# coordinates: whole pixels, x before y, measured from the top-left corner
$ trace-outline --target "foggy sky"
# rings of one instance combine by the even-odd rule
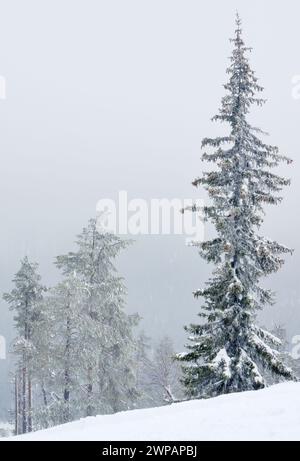
[[[294,257],[288,257],[284,269],[268,280],[268,286],[277,290],[277,305],[264,311],[261,320],[269,326],[279,323],[287,324],[289,335],[300,334],[299,243],[299,215],[298,211],[300,172],[298,161],[300,100],[292,99],[292,76],[300,74],[299,31],[300,5],[298,1],[262,1],[138,0],[48,0],[0,1],[0,74],[6,78],[6,100],[0,100],[1,203],[0,276],[0,293],[12,289],[11,280],[25,254],[39,262],[44,284],[50,286],[59,276],[53,265],[54,256],[72,250],[75,236],[95,213],[97,201],[102,198],[116,198],[119,190],[127,190],[130,198],[203,198],[203,191],[192,188],[191,181],[201,173],[200,146],[202,137],[218,135],[221,127],[209,121],[220,105],[231,46],[228,40],[233,34],[236,8],[243,19],[244,39],[252,47],[251,64],[264,87],[268,103],[250,116],[254,123],[270,133],[269,141],[295,160],[294,164],[278,171],[292,177],[292,186],[284,191],[284,201],[280,207],[268,209],[264,229],[267,236],[295,248]],[[155,339],[166,333],[173,338],[178,348],[183,346],[185,335],[183,325],[195,320],[200,307],[190,293],[203,284],[211,270],[198,256],[195,249],[187,248],[183,237],[141,237],[121,256],[118,266],[128,285],[128,312],[138,311],[144,319],[141,327]],[[0,334],[12,339],[12,319],[5,303],[0,301]],[[6,406],[8,362],[0,361],[0,412]]]

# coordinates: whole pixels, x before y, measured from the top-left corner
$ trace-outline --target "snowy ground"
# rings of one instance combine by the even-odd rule
[[[14,429],[12,425],[6,422],[1,422],[0,420],[0,437],[6,437],[12,434],[13,434],[13,429]]]
[[[287,383],[274,386],[264,390],[227,395],[207,400],[186,402],[158,408],[122,412],[114,415],[91,417],[78,421],[46,430],[2,440],[31,440],[35,441],[44,440],[93,440],[98,441],[129,440],[167,440],[171,441],[182,440],[294,440],[300,440],[300,383]]]

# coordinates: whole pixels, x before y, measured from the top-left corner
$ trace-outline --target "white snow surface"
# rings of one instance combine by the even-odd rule
[[[0,420],[0,438],[6,436],[6,437],[12,434],[13,434],[14,427],[9,423],[7,422],[1,422]]]
[[[74,422],[21,436],[0,439],[8,441],[18,440],[31,441],[89,441],[133,441],[137,440],[154,441],[164,440],[168,441],[237,440],[300,440],[300,383],[290,382],[276,385],[259,391],[246,392],[220,396],[213,399],[188,401],[157,408],[145,409],[122,412],[112,415],[90,417]]]

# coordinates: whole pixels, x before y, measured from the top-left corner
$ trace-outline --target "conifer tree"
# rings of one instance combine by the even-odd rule
[[[32,431],[32,381],[36,350],[34,338],[40,326],[41,316],[40,307],[45,289],[41,284],[41,278],[37,271],[38,265],[29,261],[27,256],[21,260],[21,265],[20,269],[16,274],[13,280],[15,286],[11,292],[3,295],[5,301],[9,303],[10,307],[14,312],[15,325],[18,335],[13,344],[13,352],[17,358],[16,365],[16,385],[20,389],[18,397],[19,402],[16,402],[16,427],[19,433],[24,433]]]
[[[129,242],[122,240],[116,235],[98,230],[96,219],[92,219],[78,237],[75,251],[57,257],[56,264],[63,274],[63,280],[48,291],[48,295],[41,304],[42,321],[40,330],[42,333],[36,339],[38,353],[36,359],[38,366],[36,370],[36,379],[39,383],[39,396],[36,400],[35,417],[35,429],[56,425],[91,415],[109,413],[132,408],[135,404],[138,394],[136,387],[136,366],[134,362],[136,350],[136,343],[133,337],[133,328],[139,316],[126,314],[124,310],[126,291],[122,278],[118,275],[114,265],[114,260],[122,249],[126,248]]]
[[[80,357],[81,368],[80,372],[83,379],[82,388],[81,404],[85,406],[85,415],[89,416],[98,413],[109,413],[131,408],[136,400],[134,361],[135,345],[132,329],[139,319],[136,315],[130,316],[124,312],[126,290],[122,278],[117,274],[114,264],[115,259],[122,249],[126,248],[129,242],[121,239],[114,234],[97,230],[97,220],[91,219],[88,225],[78,237],[77,244],[77,251],[57,257],[57,265],[67,278],[75,274],[81,286],[80,314],[79,312],[80,326],[79,331],[81,348]]]
[[[47,291],[48,295],[44,300],[41,307],[42,318],[40,331],[35,340],[37,351],[36,358],[37,366],[35,372],[36,380],[39,384],[38,393],[40,397],[36,399],[35,413],[36,429],[68,422],[81,417],[80,409],[81,369],[84,365],[82,354],[84,346],[81,341],[84,327],[81,312],[84,295],[84,288],[74,273]]]
[[[259,95],[263,90],[249,64],[247,55],[250,49],[246,47],[242,38],[241,21],[237,15],[235,36],[232,40],[233,50],[228,71],[229,81],[225,86],[226,94],[222,100],[221,108],[213,120],[227,124],[228,135],[203,139],[202,148],[209,148],[203,155],[203,160],[211,163],[216,168],[205,172],[193,182],[194,187],[203,186],[209,194],[210,204],[204,207],[204,219],[213,223],[217,235],[208,241],[194,243],[202,257],[216,266],[212,276],[204,289],[197,290],[194,294],[196,298],[202,297],[204,301],[200,315],[203,321],[186,328],[189,333],[188,351],[178,355],[178,359],[184,362],[184,383],[189,397],[214,396],[223,393],[259,389],[266,385],[266,375],[270,372],[279,379],[294,379],[291,370],[284,365],[277,350],[278,338],[255,325],[255,316],[258,310],[273,302],[273,293],[259,285],[261,277],[278,271],[283,264],[283,255],[292,252],[286,247],[259,234],[259,229],[263,221],[264,204],[279,204],[283,198],[277,194],[291,182],[271,171],[282,162],[291,163],[288,158],[279,154],[278,148],[264,143],[261,139],[262,131],[250,125],[248,116],[252,106],[260,106],[265,102]]]

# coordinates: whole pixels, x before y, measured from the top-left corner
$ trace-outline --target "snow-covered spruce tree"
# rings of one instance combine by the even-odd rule
[[[19,389],[15,407],[17,415],[15,415],[16,425],[16,432],[21,433],[31,432],[32,428],[32,381],[35,362],[36,347],[34,340],[35,335],[40,326],[41,317],[40,312],[40,306],[45,289],[41,284],[41,278],[37,271],[38,265],[29,261],[27,256],[21,260],[21,265],[20,269],[16,274],[13,280],[15,286],[10,293],[5,293],[3,297],[9,304],[14,313],[15,326],[18,334],[17,338],[13,341],[13,352],[16,357],[16,385]]]
[[[277,271],[283,264],[282,254],[292,252],[288,248],[259,234],[264,204],[277,204],[282,200],[277,194],[285,186],[289,185],[290,181],[275,174],[270,170],[283,162],[291,163],[289,159],[279,154],[278,148],[266,144],[258,137],[264,132],[251,126],[247,118],[252,105],[260,106],[265,102],[257,95],[263,90],[258,84],[247,58],[248,51],[243,42],[240,20],[237,16],[235,36],[232,40],[234,47],[228,70],[229,81],[225,86],[227,94],[222,100],[221,110],[212,120],[226,123],[229,127],[229,135],[220,137],[203,139],[202,148],[208,147],[213,149],[203,154],[203,160],[215,164],[216,168],[193,181],[193,186],[204,186],[212,202],[204,208],[204,219],[214,224],[218,236],[208,241],[195,243],[202,257],[207,261],[215,264],[216,268],[206,287],[195,292],[195,298],[203,297],[205,301],[200,316],[204,321],[186,328],[189,333],[188,352],[177,355],[184,363],[184,383],[189,397],[214,396],[219,394],[263,388],[266,384],[264,370],[270,370],[277,378],[293,379],[293,373],[282,362],[276,348],[278,339],[255,324],[255,315],[257,311],[273,301],[273,294],[259,285],[260,278]]]
[[[135,346],[132,330],[138,319],[137,315],[129,316],[124,311],[124,300],[126,292],[122,278],[118,276],[113,262],[122,249],[126,248],[130,242],[120,239],[117,235],[99,230],[95,219],[91,219],[88,225],[78,237],[77,244],[77,251],[57,257],[57,265],[67,277],[75,273],[81,284],[85,289],[84,298],[81,302],[80,318],[81,324],[79,341],[81,348],[82,368],[80,372],[83,379],[81,403],[84,407],[84,413],[89,416],[98,413],[109,413],[132,408],[137,397],[135,382],[134,360]]]
[[[87,327],[82,307],[85,299],[86,288],[74,272],[48,291],[48,295],[44,300],[41,307],[42,318],[40,332],[35,339],[37,354],[36,358],[38,366],[35,373],[35,377],[38,384],[36,403],[34,411],[35,429],[38,429],[68,422],[80,418],[82,414],[80,409],[82,378],[82,370],[85,366],[84,345],[82,341]]]

